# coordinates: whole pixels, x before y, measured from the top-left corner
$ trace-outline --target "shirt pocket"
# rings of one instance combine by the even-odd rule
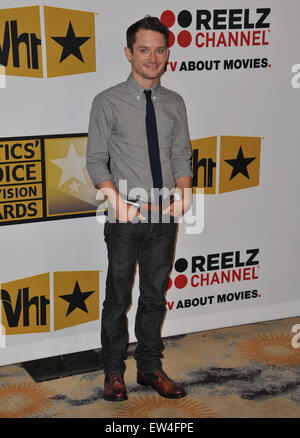
[[[175,125],[175,120],[172,118],[165,115],[164,116],[160,116],[157,121],[157,126],[159,142],[160,149],[167,150],[169,151],[171,149],[173,134],[174,129]]]

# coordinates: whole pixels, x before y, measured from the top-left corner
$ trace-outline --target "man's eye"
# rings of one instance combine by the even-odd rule
[[[147,49],[140,49],[140,52],[143,53],[147,53]]]
[[[156,51],[160,54],[161,54],[165,53],[165,49],[163,48],[161,48]]]

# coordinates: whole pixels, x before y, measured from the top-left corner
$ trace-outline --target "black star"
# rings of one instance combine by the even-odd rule
[[[70,22],[68,28],[67,33],[65,37],[50,37],[64,48],[63,49],[61,56],[60,61],[61,62],[66,58],[72,54],[81,61],[84,62],[79,47],[87,41],[91,37],[76,37],[73,29],[71,21]]]
[[[252,158],[245,158],[242,149],[242,147],[240,146],[238,154],[236,158],[234,159],[229,159],[224,161],[226,162],[233,167],[232,173],[230,179],[230,180],[234,178],[237,174],[241,173],[249,179],[249,175],[248,172],[247,167],[252,161],[256,159],[256,157]]]
[[[66,314],[67,317],[74,309],[78,308],[88,313],[87,306],[86,308],[85,301],[91,294],[95,292],[96,291],[83,292],[82,293],[79,285],[77,280],[72,294],[65,295],[59,296],[61,298],[70,303]]]

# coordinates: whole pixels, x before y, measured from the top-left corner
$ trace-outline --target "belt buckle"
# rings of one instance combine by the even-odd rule
[[[126,201],[125,202],[130,205],[134,206],[135,208],[140,209],[140,204],[138,203],[138,199],[132,200],[128,198],[124,200]]]

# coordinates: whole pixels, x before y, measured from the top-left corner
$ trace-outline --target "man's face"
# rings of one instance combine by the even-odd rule
[[[137,82],[146,87],[149,83],[154,81],[154,83],[159,80],[160,76],[163,74],[169,51],[166,45],[164,35],[155,31],[143,29],[139,29],[136,35],[136,41],[133,46],[133,53],[127,46],[125,49],[126,58],[131,62],[132,68],[132,73]]]

